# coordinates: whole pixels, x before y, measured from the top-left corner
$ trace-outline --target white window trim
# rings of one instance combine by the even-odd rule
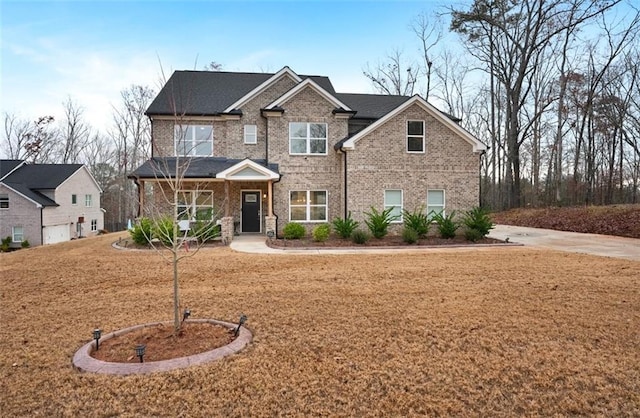
[[[91,194],[85,194],[85,207],[93,207],[92,196]]]
[[[253,124],[245,124],[244,127],[244,144],[254,145],[257,144],[257,125]],[[249,132],[247,128],[253,128],[253,132]],[[253,138],[253,141],[247,139],[249,138]]]
[[[329,202],[327,190],[289,190],[289,222],[308,223],[325,223],[329,222],[329,207],[328,202]],[[291,205],[291,192],[306,192],[306,202],[304,205]],[[312,205],[310,202],[310,196],[311,192],[325,192],[325,205]],[[311,220],[310,217],[311,211],[311,207],[325,207],[325,220]],[[292,207],[304,207],[306,208],[306,213],[305,220],[295,220],[291,219],[292,211]]]
[[[399,191],[400,193],[401,200],[400,205],[400,217],[396,220],[395,220],[390,223],[403,223],[403,217],[404,201],[403,190],[401,189],[385,189],[383,193],[384,193],[384,210],[386,210],[391,207],[395,207],[398,205],[392,204],[388,204],[387,201],[387,191]]]
[[[323,122],[289,122],[289,154],[292,155],[318,156],[326,156],[328,151],[328,138],[329,134],[328,129],[328,124]],[[307,128],[306,143],[306,153],[296,153],[292,152],[291,145],[291,125],[294,123],[302,123],[306,124]],[[318,124],[325,125],[325,132],[326,136],[323,138],[312,138],[316,140],[324,139],[325,143],[325,153],[310,153],[311,146],[310,145],[311,141],[310,132],[310,128],[311,124]],[[301,139],[300,137],[295,139]]]
[[[199,123],[190,123],[186,124],[174,124],[174,156],[194,157],[205,156],[213,156],[214,144],[214,128],[212,124]],[[205,126],[211,128],[211,133],[208,143],[209,141],[211,145],[209,154],[196,154],[197,147],[195,144],[195,138],[191,137],[191,148],[187,149],[187,154],[179,154],[178,151],[179,136],[182,135],[184,130],[185,140],[186,142],[186,133],[189,127],[194,126]]]
[[[12,229],[12,242],[15,243],[21,243],[23,240],[24,242],[24,227],[22,226],[13,226]],[[21,230],[21,235],[22,239],[18,240],[16,240],[16,231],[15,233],[16,228],[20,228]]]
[[[442,193],[443,199],[442,210],[441,214],[446,217],[446,193],[445,189],[428,189],[427,191],[426,202],[426,206],[425,208],[427,216],[430,216],[429,205],[429,192],[436,191],[441,191]]]
[[[406,149],[407,153],[416,154],[424,154],[426,149],[426,145],[425,138],[426,137],[425,130],[425,120],[407,120],[406,127]],[[409,137],[416,138],[422,138],[422,151],[409,151]],[[409,122],[418,122],[422,123],[422,135],[409,135]]]
[[[91,231],[95,232],[96,230],[97,232],[97,219],[92,219],[91,222]]]
[[[214,208],[214,194],[212,190],[200,190],[187,189],[183,190],[179,190],[178,193],[185,196],[189,194],[191,202],[187,205],[189,213],[189,221],[195,221],[198,208]],[[211,198],[211,205],[197,205],[197,198],[196,194],[200,194],[205,193],[210,194]],[[212,217],[214,214],[212,210]],[[178,203],[176,201],[176,206]]]

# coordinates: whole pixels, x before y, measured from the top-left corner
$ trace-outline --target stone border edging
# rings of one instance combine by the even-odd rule
[[[299,250],[310,251],[319,250],[341,251],[374,250],[415,250],[426,249],[469,248],[505,247],[524,246],[524,244],[516,242],[509,242],[485,244],[448,244],[426,245],[387,246],[368,246],[358,247],[354,246],[334,247],[322,247],[318,246],[310,247],[282,247],[274,245],[268,240],[266,240],[266,246],[276,250],[282,250],[282,252]]]
[[[190,366],[204,364],[215,361],[240,351],[247,346],[252,339],[252,334],[246,327],[241,327],[239,335],[229,344],[210,351],[173,359],[140,363],[119,363],[102,361],[92,357],[91,354],[95,347],[95,341],[89,342],[76,351],[72,360],[73,367],[82,372],[119,375],[144,374],[185,368]],[[102,341],[147,327],[160,325],[173,324],[169,322],[157,322],[134,326],[112,332],[103,336]],[[209,323],[222,326],[231,329],[235,329],[237,324],[211,319],[189,319],[186,323]]]

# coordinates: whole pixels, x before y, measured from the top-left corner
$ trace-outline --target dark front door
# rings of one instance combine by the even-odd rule
[[[241,227],[243,233],[260,232],[260,206],[261,204],[259,191],[242,191],[242,220],[241,218],[242,223]]]

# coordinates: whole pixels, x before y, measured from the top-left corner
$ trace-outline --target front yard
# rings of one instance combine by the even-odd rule
[[[74,351],[91,339],[91,331],[97,326],[107,332],[142,323],[171,319],[171,267],[152,251],[117,251],[109,245],[118,238],[116,234],[0,255],[0,410],[4,416],[355,416],[466,415],[499,416],[530,415],[584,415],[633,416],[640,414],[640,263],[519,247],[443,249],[384,255],[244,255],[223,247],[205,249],[182,264],[182,301],[195,318],[210,317],[234,322],[244,312],[255,339],[245,351],[216,363],[155,375],[120,377],[76,373],[70,364]]]

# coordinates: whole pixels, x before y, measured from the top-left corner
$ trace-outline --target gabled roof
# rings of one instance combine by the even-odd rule
[[[3,178],[14,170],[21,165],[25,163],[25,161],[21,160],[0,160],[0,180],[4,179]]]
[[[21,195],[28,200],[32,201],[37,207],[59,206],[56,202],[52,200],[40,193],[36,191],[31,189],[27,186],[21,183],[15,183],[7,182],[3,181],[2,184],[17,193]]]
[[[82,168],[83,164],[22,164],[21,160],[19,164],[7,164],[14,166],[14,169],[4,176],[0,181],[7,187],[39,206],[58,206],[57,203],[39,192],[45,190],[54,190],[76,172]],[[3,166],[8,160],[2,160]],[[16,160],[9,160],[15,162]]]
[[[296,74],[286,67],[278,73],[253,73],[198,71],[175,71],[146,111],[146,115],[214,116],[233,112],[232,105],[243,102],[243,98],[249,97],[252,92],[270,80],[274,81],[284,74]],[[327,91],[333,94],[335,91],[329,79],[321,76],[296,75],[300,80],[311,79]]]
[[[448,116],[430,104],[418,95],[414,95],[410,99],[405,101],[393,110],[385,115],[354,135],[339,142],[335,147],[337,149],[353,150],[357,142],[364,137],[392,118],[396,116],[411,106],[415,104],[420,106],[434,118],[448,127],[473,146],[473,151],[478,152],[485,151],[487,148],[485,144],[480,141],[473,135],[459,125]]]
[[[223,178],[227,175],[236,173],[232,168],[236,166],[237,171],[243,168],[237,165],[249,161],[253,164],[247,164],[255,169],[259,166],[264,174],[268,170],[278,175],[278,164],[272,164],[266,165],[266,160],[258,159],[253,160],[243,159],[229,159],[222,157],[155,157],[147,161],[127,177],[134,179],[165,179],[175,177],[176,169],[176,164],[184,164],[186,170],[183,174],[183,178],[187,179],[202,178]]]
[[[271,77],[236,101],[228,106],[225,110],[225,112],[229,112],[240,108],[249,101],[256,97],[269,87],[280,79],[284,77],[288,76],[293,79],[296,83],[300,83],[303,80],[294,72],[287,66],[286,66]]]
[[[292,88],[280,97],[268,105],[267,105],[265,109],[270,110],[281,108],[284,103],[306,88],[311,88],[335,106],[343,111],[352,111],[349,107],[338,99],[334,94],[328,92],[312,80],[311,79],[307,79]]]
[[[368,94],[336,93],[335,97],[346,104],[352,109],[356,111],[354,119],[378,119],[391,111],[410,98],[410,96],[398,96],[390,95]]]

